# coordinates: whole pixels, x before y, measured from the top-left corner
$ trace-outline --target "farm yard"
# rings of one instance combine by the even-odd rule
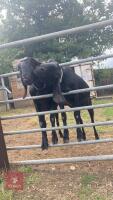
[[[9,153],[9,157],[10,161],[30,159],[32,155],[32,159],[41,158],[46,158],[48,154],[49,159],[55,156],[55,157],[73,156],[75,156],[76,151],[77,152],[76,156],[89,155],[95,155],[95,151],[98,150],[98,153],[108,154],[112,151],[111,150],[110,148],[106,148],[104,147],[104,150],[99,143],[96,147],[96,145],[88,145],[92,147],[88,153],[86,146],[79,147],[61,147],[60,149],[56,147],[57,148],[49,148],[47,154],[43,153],[41,149],[35,150],[24,150],[14,151],[16,152],[10,151]],[[39,127],[37,117],[28,117],[30,118],[15,119],[2,121],[3,128],[4,132],[14,130],[12,131],[21,130],[25,130],[33,129]],[[7,146],[31,145],[36,144],[41,144],[41,133],[37,132],[39,133],[24,134],[8,136],[6,136],[6,142]],[[107,121],[112,120],[113,112],[112,107],[108,108],[100,108],[95,110],[95,121]],[[111,126],[105,126],[101,127],[97,127],[101,139],[103,138],[107,138],[111,137],[112,139],[113,131],[113,127]],[[19,113],[18,114],[26,113],[35,112],[35,110],[32,106],[31,108],[18,109],[10,111],[6,113],[1,114],[1,116],[12,115]],[[75,123],[74,118],[72,112],[68,112],[68,125],[76,124]],[[87,135],[87,139],[94,139],[93,129],[91,128],[86,128]],[[84,123],[90,122],[90,119],[88,114],[87,111],[82,111],[82,116],[84,120]],[[76,137],[76,130],[72,129],[70,131],[70,141],[75,141]],[[111,100],[96,100],[94,103],[96,104],[103,103],[111,102]],[[50,127],[49,115],[47,115],[46,118],[47,123],[47,127]],[[51,143],[51,132],[48,132],[49,143]],[[59,143],[62,143],[62,139],[59,138]],[[60,125],[62,123],[61,119],[60,121]],[[59,149],[60,151],[60,156],[59,155]],[[109,146],[107,145],[109,144],[104,144],[105,145]],[[81,149],[80,153],[79,149]],[[71,153],[70,151],[71,148]]]
[[[60,200],[69,200],[67,199],[76,200],[109,200],[113,199],[113,161],[96,161],[92,162],[88,162],[71,164],[54,164],[50,165],[30,166],[17,166],[19,167],[12,166],[12,168],[24,172],[25,178],[24,190],[20,192],[5,191],[4,195],[0,194],[2,195],[0,199],[22,200],[33,199],[46,200],[44,199],[53,200],[51,199]],[[113,154],[113,142],[109,143],[95,144],[85,145],[81,145],[66,147],[60,147],[50,148],[46,151],[42,151],[41,149],[28,150],[8,151],[8,154],[10,162],[22,160],[41,159],[48,158],[69,157],[97,155],[102,155]],[[2,121],[4,131],[19,130],[31,129],[39,127],[37,117],[19,119]],[[41,133],[33,133],[31,134],[26,134],[9,136],[5,136],[6,145],[9,146],[32,145],[41,143]],[[108,121],[113,119],[113,111],[112,107],[110,108],[100,108],[95,110],[95,121]],[[104,126],[102,127],[97,127],[99,134],[100,138],[112,138],[113,134],[113,126]],[[34,107],[20,109],[12,110],[7,112],[1,113],[1,117],[2,116],[26,113],[35,112]],[[87,140],[94,139],[93,130],[92,128],[85,128],[87,135]],[[76,130],[72,129],[70,131],[70,141],[76,141]],[[68,113],[68,125],[75,123],[74,118],[72,113]],[[111,103],[113,100],[94,100],[93,104]],[[89,115],[88,117],[87,111],[83,111],[82,114],[85,123],[90,122]],[[52,133],[48,132],[49,143],[51,143],[51,134]],[[47,115],[47,126],[50,127],[49,117]],[[63,143],[61,139],[59,139],[59,143]],[[61,125],[63,123],[60,121]]]
[[[30,133],[21,133],[24,129],[33,132],[32,129],[42,128],[46,126],[42,115],[38,124],[37,116],[11,119],[6,120],[4,116],[11,116],[21,114],[36,112],[32,104],[27,105],[23,100],[23,108],[19,98],[27,96],[27,89],[30,85],[28,93],[32,96],[39,96],[43,94],[53,94],[51,101],[34,101],[35,107],[37,111],[49,110],[58,105],[70,105],[71,107],[91,105],[90,94],[86,88],[90,86],[92,91],[95,85],[100,86],[96,88],[97,92],[100,88],[103,92],[96,95],[113,95],[112,90],[113,86],[112,81],[113,74],[109,67],[113,68],[112,63],[107,62],[109,58],[113,58],[113,17],[112,0],[108,1],[84,1],[72,0],[32,1],[22,0],[24,1],[5,0],[0,2],[0,75],[0,105],[2,109],[0,113],[0,200],[98,200],[113,200],[113,142],[109,141],[105,142],[99,141],[95,144],[89,144],[77,143],[71,146],[65,145],[47,148],[48,144],[46,133],[42,136],[40,132]],[[108,124],[113,124],[113,107],[95,109],[95,122],[100,122],[101,126],[97,126],[97,133],[95,127],[85,128],[87,136],[87,141],[98,139],[113,139],[113,125],[102,126],[101,122]],[[67,126],[75,124],[74,116],[78,124],[82,124],[82,119],[78,112],[73,113],[67,112]],[[84,123],[90,123],[90,118],[93,123],[93,112],[90,112],[90,117],[87,112],[83,110],[82,115]],[[101,100],[94,99],[92,104],[113,103],[113,98]],[[70,129],[70,142],[77,141],[76,128]],[[42,148],[47,150],[42,151],[41,147],[24,149],[20,146],[33,145],[40,145],[42,140]],[[78,137],[79,140],[85,138],[84,130],[77,129]],[[22,185],[19,175],[23,178],[24,187],[17,191],[16,184]],[[73,73],[74,69],[78,64],[80,77]],[[74,95],[81,89],[85,90],[85,95]],[[41,162],[44,158],[46,162],[39,165],[31,165],[33,162]],[[47,127],[50,127],[50,118],[48,114],[46,117]],[[11,131],[18,131],[19,134],[11,135],[6,134]],[[64,98],[62,92],[72,94],[75,96],[69,96]],[[74,162],[74,157],[79,161],[85,158],[87,162]],[[49,144],[51,144],[51,132],[48,131]],[[52,159],[54,164],[46,164],[48,159]],[[66,124],[63,116],[63,124],[60,115],[60,125]],[[51,123],[54,128],[54,117],[51,116]],[[68,138],[65,133],[64,140],[68,142]],[[86,69],[86,71],[82,71],[82,63]],[[62,138],[59,138],[59,144],[63,143]],[[2,111],[7,108],[13,108],[8,111]],[[7,156],[7,152],[10,164],[10,171]],[[13,172],[17,172],[18,176],[14,176]],[[97,70],[103,68],[103,73]],[[92,70],[95,69],[96,78]],[[54,134],[52,140],[56,142]],[[70,158],[72,162],[65,163],[66,160],[70,161]],[[29,161],[30,165],[23,165]],[[59,160],[64,164],[57,164]],[[89,81],[88,85],[83,80]],[[94,162],[94,157],[99,160]],[[1,104],[8,102],[5,106]],[[107,94],[104,93],[106,87]],[[91,159],[91,156],[93,161],[87,161]],[[10,150],[14,148],[17,150]],[[110,93],[107,92],[111,89]],[[10,178],[8,176],[9,172]]]

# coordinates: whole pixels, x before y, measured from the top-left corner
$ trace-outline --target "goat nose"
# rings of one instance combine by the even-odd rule
[[[25,83],[29,82],[29,79],[27,77],[23,76],[22,77],[22,81]]]
[[[30,78],[26,75],[22,75],[22,79],[28,80]]]

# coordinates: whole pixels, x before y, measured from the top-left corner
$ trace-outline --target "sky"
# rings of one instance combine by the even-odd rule
[[[102,68],[113,68],[113,58],[110,58],[106,59],[100,62],[100,63],[99,67]],[[113,48],[109,49],[108,49],[103,53],[107,55],[109,54],[113,54]]]

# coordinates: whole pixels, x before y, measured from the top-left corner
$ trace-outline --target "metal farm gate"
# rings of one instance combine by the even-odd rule
[[[28,145],[24,146],[6,147],[5,143],[4,136],[18,134],[27,134],[37,132],[44,130],[48,131],[62,129],[71,128],[69,129],[83,127],[101,126],[112,125],[113,121],[98,122],[92,123],[83,124],[66,126],[59,127],[45,128],[42,129],[40,128],[28,130],[16,131],[4,132],[3,134],[2,124],[2,120],[14,119],[21,118],[36,116],[53,113],[77,111],[78,110],[84,110],[92,108],[97,109],[95,108],[112,107],[113,103],[109,103],[107,104],[102,104],[90,106],[81,107],[65,109],[52,111],[30,113],[11,116],[1,116],[0,119],[0,168],[8,169],[12,163],[10,163],[8,159],[7,152],[7,151],[16,150],[40,148],[42,146],[38,145]],[[109,20],[108,20],[83,26],[57,32],[44,35],[26,39],[0,45],[0,50],[7,48],[15,47],[21,45],[36,42],[34,41],[39,42],[50,39],[66,35],[90,30],[113,24],[113,19]],[[113,155],[99,155],[97,156],[85,156],[81,157],[59,158],[54,159],[32,160],[18,161],[13,162],[13,164],[37,164],[68,163],[87,161],[108,160],[113,160]],[[93,140],[91,140],[83,142],[73,142],[64,144],[48,145],[51,147],[69,146],[76,145],[83,145],[100,143],[109,142],[113,142],[113,138],[109,138],[111,139],[102,139],[97,141]],[[82,59],[78,61],[74,61],[60,64],[62,66],[84,63],[89,62],[95,60],[99,60],[108,58],[113,57],[113,53],[108,55],[103,55],[95,57],[88,58],[86,59]],[[64,95],[68,95],[78,93],[90,91],[95,91],[105,89],[113,88],[113,84],[109,85],[84,89],[78,90],[74,90],[67,93],[64,93]],[[20,98],[11,100],[0,101],[0,104],[6,104],[19,101],[23,101],[35,99],[47,98],[51,96],[52,96],[52,94],[48,94],[48,95],[37,96],[33,97],[28,97],[25,99]],[[12,73],[11,73],[0,75],[0,78],[2,78],[19,74],[19,72],[14,72]],[[4,89],[5,88],[0,88],[0,90]]]

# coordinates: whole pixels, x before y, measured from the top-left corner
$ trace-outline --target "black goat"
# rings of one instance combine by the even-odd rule
[[[27,89],[27,85],[31,85],[33,83],[37,83],[37,87],[40,89],[40,93],[41,95],[41,90],[46,91],[47,94],[52,93],[53,93],[53,98],[50,98],[51,100],[50,102],[48,98],[48,101],[47,106],[49,105],[49,109],[53,109],[57,108],[53,106],[53,101],[54,99],[54,103],[61,105],[67,104],[71,107],[76,107],[92,105],[91,99],[90,96],[90,92],[79,93],[77,94],[66,95],[65,98],[62,95],[61,91],[64,92],[80,89],[87,88],[89,87],[85,81],[75,73],[73,71],[70,67],[65,67],[61,68],[58,64],[48,63],[46,64],[40,63],[34,59],[30,58],[27,58],[21,62],[20,68],[21,76],[22,81],[26,91]],[[77,128],[77,137],[78,141],[85,140],[86,138],[84,128]],[[81,124],[83,123],[82,119],[80,115],[80,111],[75,111],[74,114],[75,119],[77,124]],[[42,135],[42,140],[45,142],[42,142],[42,146],[46,146],[47,142],[47,136],[45,131]],[[94,113],[93,109],[88,109],[89,114],[91,119],[91,122],[94,123]],[[93,126],[94,131],[95,139],[99,139],[98,133],[97,132],[95,126]],[[41,122],[44,122],[42,126],[40,123],[41,127],[45,127],[46,125],[44,121],[44,118],[41,118]],[[36,109],[39,111],[40,108]],[[68,138],[68,133],[67,135],[65,134]],[[52,104],[51,103],[52,100]]]
[[[60,70],[60,68],[58,68],[57,63],[54,63],[42,64],[32,58],[26,58],[21,60],[18,66],[18,68],[20,71],[22,82],[24,86],[25,90],[24,98],[26,96],[27,92],[27,85],[31,85],[30,89],[29,93],[30,91],[31,96],[35,96],[47,94],[51,93],[50,88],[52,88],[44,83],[43,82],[44,78],[43,73],[45,68],[41,70],[40,79],[39,78],[37,72],[38,68],[43,65],[46,66],[50,65],[54,67],[53,68],[57,69],[58,73],[56,73],[56,77],[55,82],[56,80],[55,86],[54,86],[52,91],[54,91],[54,95],[53,99],[52,97],[44,99],[37,99],[33,100],[37,112],[52,110],[56,110],[58,105],[57,102],[60,102],[60,107],[63,108],[64,108],[63,102],[65,100],[63,96],[59,95],[60,93],[59,77],[61,76],[59,72]],[[44,149],[48,148],[48,142],[47,135],[46,131],[42,131],[42,149]],[[57,126],[59,126],[58,114],[51,114],[50,117],[50,119],[52,127],[56,126],[55,125],[55,118]],[[69,142],[69,134],[68,129],[65,129],[64,132],[64,137],[62,134],[61,130],[59,130],[59,133],[62,138],[63,136],[64,142]],[[39,118],[39,123],[41,128],[46,128],[46,122],[45,117],[44,115],[40,115]],[[52,143],[55,144],[58,142],[58,138],[55,130],[53,130],[52,133]],[[61,114],[63,123],[66,127],[67,124],[66,113],[64,112]],[[42,82],[41,80],[42,78]],[[53,100],[54,98],[54,102]]]
[[[62,98],[61,90],[63,92],[80,89],[87,88],[89,87],[85,81],[75,73],[73,71],[70,67],[65,67],[61,68],[57,63],[57,65],[49,64],[38,64],[38,63],[34,66],[36,67],[36,71],[34,70],[37,75],[37,77],[36,75],[37,82],[40,88],[44,87],[44,84],[48,90],[45,91],[48,93],[52,93],[53,91],[54,97],[54,101],[56,101],[60,106],[61,102],[61,100],[64,104],[68,104],[71,107],[78,107],[92,105],[91,99],[90,96],[90,92],[86,92],[75,94],[70,95],[66,95],[65,98]],[[77,138],[79,141],[84,139],[85,141],[86,137],[84,129],[85,128],[77,128]],[[83,123],[82,119],[80,115],[80,111],[75,111],[74,114],[75,119],[78,125]],[[91,122],[94,123],[94,113],[93,109],[88,109],[89,114],[91,119]],[[97,132],[95,126],[93,126],[94,131],[95,139],[99,139],[98,133]],[[39,65],[39,67],[37,67],[35,66]],[[25,65],[27,64],[25,63],[24,63]],[[25,74],[24,71],[23,74]]]

